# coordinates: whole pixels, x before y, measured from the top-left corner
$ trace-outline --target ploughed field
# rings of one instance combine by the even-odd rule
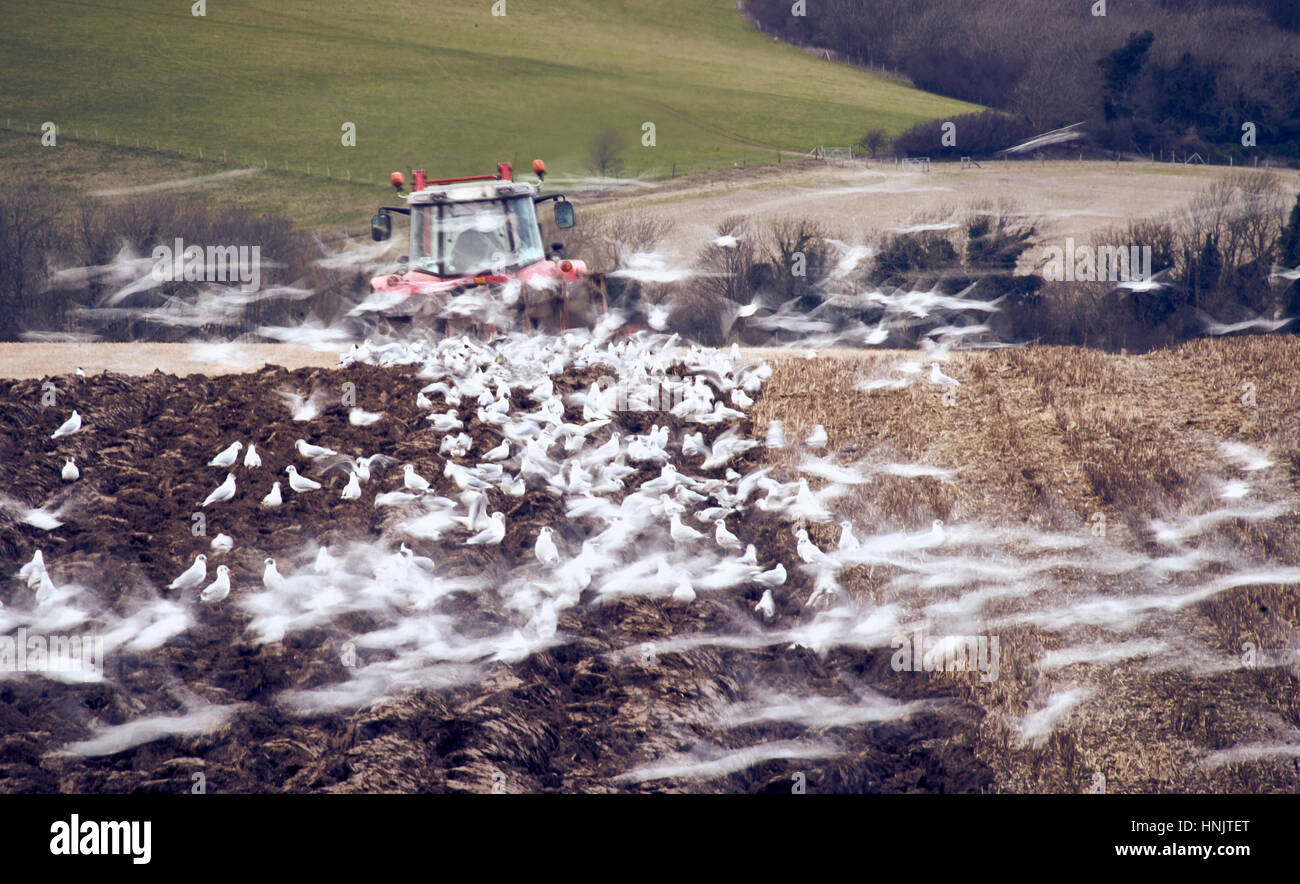
[[[1138,357],[1038,347],[952,353],[941,369],[961,386],[934,383],[919,354],[896,351],[771,357],[699,350],[646,337],[597,344],[570,337],[410,345],[336,368],[271,366],[239,374],[72,374],[1,381],[0,634],[104,637],[103,667],[94,673],[0,672],[0,781],[6,791],[185,792],[200,771],[211,791],[788,791],[798,781],[810,791],[1294,791],[1300,783],[1297,695],[1300,543],[1294,510],[1300,454],[1295,338],[1277,336],[1200,341]],[[255,444],[261,467],[205,465],[234,440]],[[355,500],[340,499],[358,456],[381,454]],[[166,589],[202,552],[208,563],[202,587]],[[198,598],[225,564],[231,594],[215,604]],[[506,529],[499,542],[468,544],[499,511]],[[535,547],[542,527],[551,526],[559,560],[542,562]],[[234,499],[200,506],[230,471],[237,477]],[[323,487],[297,494],[284,471],[291,464]],[[48,581],[15,576],[39,548]],[[428,418],[453,406],[464,427],[443,430]],[[75,408],[84,422],[75,435],[49,438]],[[316,459],[298,453],[298,438],[339,452]],[[432,483],[424,493],[405,487],[403,464]],[[720,408],[666,410],[695,395]],[[714,517],[738,539],[736,549],[719,544]],[[81,470],[76,482],[59,476],[68,456]],[[261,504],[278,479],[283,505]],[[282,579],[263,584],[268,556]],[[352,409],[383,417],[356,425]],[[484,459],[508,439],[504,460]],[[821,424],[826,444],[806,443]]]

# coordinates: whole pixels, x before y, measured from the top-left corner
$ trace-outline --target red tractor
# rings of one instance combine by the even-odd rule
[[[563,244],[553,242],[547,255],[535,210],[539,203],[553,202],[555,228],[566,231],[575,225],[573,206],[562,193],[539,195],[546,166],[539,159],[532,164],[539,184],[514,181],[510,163],[498,163],[496,175],[426,180],[424,170],[414,171],[411,192],[403,194],[403,174],[394,172],[391,181],[406,206],[383,206],[371,221],[372,239],[383,242],[391,237],[391,213],[410,216],[410,254],[399,257],[396,272],[371,279],[371,297],[352,311],[353,315],[376,314],[395,320],[426,319],[440,331],[497,324],[493,318],[514,314],[522,318],[523,327],[557,329],[590,324],[607,309],[603,286],[589,275],[584,262],[562,258]]]

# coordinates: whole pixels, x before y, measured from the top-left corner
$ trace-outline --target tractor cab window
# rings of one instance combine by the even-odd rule
[[[535,211],[535,205],[531,197],[518,197],[507,200],[511,222],[511,230],[520,267],[532,264],[544,258],[544,251]]]
[[[516,198],[414,207],[411,216],[411,266],[442,277],[471,276],[516,269],[543,259],[544,255],[532,198]]]

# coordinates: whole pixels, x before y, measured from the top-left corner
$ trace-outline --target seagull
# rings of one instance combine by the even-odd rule
[[[409,463],[403,466],[404,474],[404,485],[408,490],[418,492],[425,492],[429,490],[430,485],[429,481],[415,472],[415,467]]]
[[[765,589],[758,603],[754,606],[754,610],[758,613],[762,615],[764,619],[769,620],[773,619],[776,613],[774,599],[770,589]]]
[[[292,490],[296,492],[305,492],[320,489],[321,484],[309,478],[299,475],[295,466],[291,464],[286,467],[286,471],[289,475],[289,484]]]
[[[946,536],[943,521],[939,519],[933,520],[930,535],[931,542],[940,543],[944,542]]]
[[[440,433],[447,433],[463,429],[463,424],[457,416],[458,413],[456,409],[448,409],[446,413],[438,413],[428,416],[428,420],[432,422],[435,430]]]
[[[1237,480],[1228,482],[1223,485],[1219,495],[1221,498],[1233,500],[1241,499],[1249,495],[1251,489],[1249,485],[1245,482]]]
[[[41,575],[45,573],[45,568],[42,551],[38,549],[30,560],[19,569],[17,577],[27,581],[28,587],[33,588],[39,584]]]
[[[86,377],[86,373],[82,367],[78,366],[75,370],[75,375],[82,378]]]
[[[78,412],[74,410],[70,418],[61,425],[49,438],[56,439],[73,434],[79,431],[82,425],[82,419]]]
[[[840,523],[841,529],[841,533],[838,545],[838,550],[852,550],[860,548],[860,543],[853,534],[851,522],[845,520]]]
[[[80,477],[80,472],[75,463],[75,459],[69,456],[61,472],[62,479],[66,481],[75,481]]]
[[[219,602],[223,600],[229,595],[230,590],[229,567],[221,564],[218,568],[218,577],[200,593],[200,597],[203,602]]]
[[[249,468],[257,468],[262,466],[262,462],[260,457],[255,450],[255,445],[250,443],[244,457],[243,462],[244,467]]]
[[[384,413],[377,413],[367,411],[358,407],[353,407],[349,413],[349,423],[354,426],[367,426],[375,423],[383,419]]]
[[[275,481],[271,490],[262,500],[262,505],[266,507],[276,507],[282,505],[281,484],[279,481]]]
[[[264,560],[265,566],[262,578],[262,582],[267,589],[275,590],[283,588],[286,582],[284,577],[278,572],[274,558],[269,557]]]
[[[228,552],[233,549],[234,544],[233,540],[230,536],[220,532],[212,541],[211,547],[214,551],[222,553]]]
[[[797,552],[801,559],[807,564],[813,564],[822,562],[827,558],[823,552],[810,540],[806,529],[799,529],[797,536]]]
[[[785,447],[785,437],[782,422],[778,420],[774,420],[769,423],[766,438],[766,447],[774,449],[780,449]]]
[[[350,474],[346,485],[341,494],[339,499],[348,500],[354,500],[359,498],[361,494],[358,475],[354,472]]]
[[[937,362],[931,362],[930,381],[935,384],[950,387],[957,387],[962,385],[956,380],[946,375],[941,371]]]
[[[230,468],[236,463],[239,453],[243,446],[243,442],[236,441],[216,455],[207,465],[210,466],[224,468]]]
[[[167,589],[175,589],[184,590],[197,586],[203,582],[207,574],[205,554],[198,554],[192,565],[168,585]]]
[[[488,544],[493,545],[501,543],[505,534],[505,518],[504,513],[498,511],[493,513],[490,519],[490,525],[485,529],[466,541],[466,545],[473,545]]]
[[[504,460],[509,457],[510,448],[508,439],[503,439],[500,444],[483,455],[484,462],[498,462]]]
[[[535,545],[535,555],[539,562],[547,566],[555,566],[559,561],[559,554],[552,537],[553,528],[546,526],[541,529]]]
[[[687,575],[683,574],[679,583],[672,593],[672,600],[676,602],[688,604],[696,601],[696,593]]]
[[[784,584],[787,578],[787,572],[782,563],[778,563],[774,568],[759,574],[753,579],[757,582],[767,586],[779,586]]]
[[[204,507],[216,502],[223,502],[231,499],[235,496],[236,488],[235,476],[232,471],[227,476],[225,481],[208,495],[202,505]]]
[[[697,540],[703,537],[702,533],[682,523],[679,514],[675,513],[671,516],[670,531],[670,535],[674,541],[679,543]]]
[[[828,436],[824,426],[820,424],[816,424],[810,436],[805,440],[805,444],[811,448],[824,448],[828,443]]]
[[[741,549],[741,544],[739,538],[727,529],[725,519],[720,518],[715,521],[715,540],[720,547],[727,549]]]
[[[753,567],[757,567],[757,550],[755,544],[748,544],[744,555],[737,560],[738,564],[747,565]]]
[[[423,391],[417,392],[417,406],[422,409],[433,409],[433,402]]]
[[[296,450],[304,457],[311,458],[316,458],[330,456],[337,454],[335,450],[320,446],[308,443],[302,439],[297,439],[295,443]]]

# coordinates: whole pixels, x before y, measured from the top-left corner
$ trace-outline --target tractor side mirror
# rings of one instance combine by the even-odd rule
[[[371,220],[371,231],[372,239],[377,242],[385,241],[389,239],[391,235],[391,216],[386,213],[380,213],[373,216]]]
[[[556,200],[554,208],[554,218],[557,229],[572,229],[575,224],[575,219],[573,205],[566,200]]]

